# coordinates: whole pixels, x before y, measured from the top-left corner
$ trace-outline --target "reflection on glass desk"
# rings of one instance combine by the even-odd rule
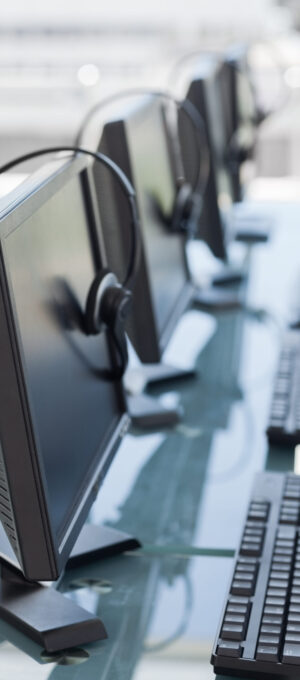
[[[92,564],[66,573],[59,587],[87,608],[100,613],[110,638],[55,659],[41,655],[42,650],[6,624],[0,623],[1,648],[0,680],[8,678],[41,680],[84,679],[115,680],[190,679],[205,680],[214,677],[209,658],[232,568],[232,554],[238,544],[254,473],[264,468],[288,470],[293,468],[293,451],[268,449],[265,432],[280,344],[281,330],[286,322],[294,284],[299,274],[300,260],[300,206],[281,205],[275,211],[277,226],[268,245],[254,247],[250,255],[246,302],[248,310],[217,315],[215,332],[197,357],[197,377],[186,382],[171,383],[167,398],[181,401],[185,412],[182,422],[172,430],[144,433],[133,431],[126,437],[109,471],[90,516],[92,522],[100,522],[136,535],[143,544],[143,549],[137,553]],[[259,315],[250,312],[255,309],[267,312]],[[157,388],[150,393],[161,394]]]
[[[71,677],[77,680],[102,678],[146,680],[151,677],[195,678],[202,680],[213,676],[212,669],[208,668],[207,661],[215,628],[215,618],[221,611],[223,593],[229,576],[231,561],[182,556],[145,556],[131,555],[106,560],[85,570],[85,579],[90,583],[86,589],[81,570],[67,572],[63,589],[80,604],[84,601],[85,606],[105,619],[109,637],[106,641],[87,645],[85,649],[76,649],[65,655],[45,655],[39,647],[6,624],[0,625],[1,680],[9,677],[57,680]]]

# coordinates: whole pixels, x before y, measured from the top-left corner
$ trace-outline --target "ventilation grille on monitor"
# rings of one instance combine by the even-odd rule
[[[8,484],[1,444],[0,446],[0,519],[10,543],[17,557],[19,558],[19,548],[14,518]]]

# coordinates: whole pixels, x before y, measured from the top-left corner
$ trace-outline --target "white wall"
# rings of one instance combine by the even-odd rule
[[[136,0],[63,0],[16,0],[10,2],[1,2],[0,19],[2,27],[6,24],[30,24],[44,21],[53,23],[68,22],[80,23],[84,22],[88,23],[95,20],[129,24],[139,22],[149,22],[161,25],[180,24],[190,25],[212,23],[219,25],[231,23],[258,24],[262,26],[269,16],[268,11],[273,4],[272,0]]]

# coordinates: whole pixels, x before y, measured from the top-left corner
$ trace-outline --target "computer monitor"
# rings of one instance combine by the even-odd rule
[[[135,186],[141,222],[142,239],[140,265],[137,273],[133,309],[128,327],[129,337],[140,359],[145,363],[159,362],[179,318],[189,303],[193,295],[186,258],[184,235],[170,233],[169,220],[173,210],[177,191],[176,180],[166,117],[166,104],[159,98],[153,95],[139,95],[126,97],[121,95],[119,99],[100,107],[84,130],[80,142],[84,146],[96,149],[109,155],[125,172]],[[104,187],[103,191],[107,200],[101,203],[101,195],[99,191],[99,207],[103,228],[105,244],[109,264],[120,277],[128,260],[130,238],[127,208],[118,187],[96,163],[94,169],[95,185]]]
[[[225,158],[227,144],[225,114],[220,94],[219,83],[221,64],[218,58],[213,55],[202,55],[185,62],[184,67],[178,71],[176,90],[182,98],[187,99],[192,102],[201,115],[205,124],[210,152],[211,168],[204,198],[203,212],[200,219],[198,232],[196,236],[207,243],[216,257],[226,260],[227,254],[227,246],[230,238],[229,219],[233,199],[231,183]],[[198,159],[191,127],[182,112],[179,121],[179,131],[181,143],[181,150],[186,177],[191,180],[195,175],[195,170]]]
[[[232,194],[234,202],[240,202],[243,198],[243,182],[241,176],[241,167],[244,161],[249,159],[253,156],[255,140],[255,133],[258,115],[250,74],[247,55],[248,51],[246,45],[236,45],[225,52],[218,77],[223,109],[225,114],[226,132],[228,155],[228,165],[232,186]]]
[[[228,58],[222,60],[217,55],[209,54],[190,58],[178,72],[176,91],[178,95],[191,101],[203,117],[206,127],[210,151],[211,169],[204,200],[204,209],[197,236],[207,242],[213,253],[221,259],[227,260],[227,271],[225,277],[218,278],[218,283],[242,279],[242,271],[228,266],[229,243],[234,239],[250,245],[267,241],[271,225],[271,221],[252,211],[245,203],[242,211],[237,212],[235,203],[242,198],[242,181],[241,164],[252,156],[254,140],[254,127],[255,115],[253,94],[248,75],[246,61],[244,72]],[[182,113],[180,119],[180,132],[182,155],[186,177],[190,180],[195,174],[195,167],[198,160],[192,134]]]
[[[0,374],[0,429],[1,439],[0,462],[0,518],[16,559],[25,577],[31,580],[55,580],[61,574],[128,423],[121,383],[111,379],[109,372],[114,364],[109,336],[104,332],[96,336],[85,335],[84,314],[88,291],[97,271],[106,263],[101,248],[101,235],[90,164],[85,157],[65,158],[46,166],[0,202]],[[11,561],[1,544],[1,554]]]

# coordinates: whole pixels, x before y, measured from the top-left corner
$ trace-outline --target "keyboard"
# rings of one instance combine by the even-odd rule
[[[279,361],[279,365],[274,386],[270,417],[267,433],[270,444],[294,446],[300,443],[300,330],[286,330]]]
[[[254,492],[249,505],[227,597],[211,658],[215,673],[232,676],[251,678],[271,678],[299,680],[300,676],[300,476],[290,474],[266,473],[255,475]]]

